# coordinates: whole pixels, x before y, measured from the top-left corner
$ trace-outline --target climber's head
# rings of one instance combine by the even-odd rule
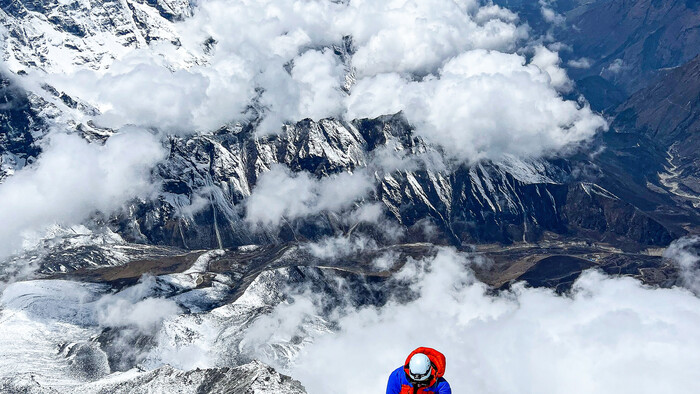
[[[420,384],[423,383],[427,383],[434,374],[433,366],[428,356],[422,353],[417,353],[411,357],[408,367],[408,376],[412,383]]]

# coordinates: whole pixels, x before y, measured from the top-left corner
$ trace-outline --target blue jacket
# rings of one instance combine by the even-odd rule
[[[398,368],[390,375],[387,387],[386,394],[414,394],[413,387],[407,377],[403,366]],[[449,383],[445,379],[441,377],[431,386],[418,389],[415,394],[427,393],[448,394],[452,393]]]

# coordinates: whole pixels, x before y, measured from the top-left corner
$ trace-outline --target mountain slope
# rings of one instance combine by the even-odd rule
[[[681,201],[685,201],[696,208],[700,208],[700,163],[698,153],[700,146],[700,55],[683,66],[665,72],[659,81],[635,94],[617,108],[614,126],[622,132],[637,133],[651,140],[666,152],[663,168],[658,171],[659,182]]]
[[[579,80],[582,76],[601,75],[629,92],[633,92],[649,84],[659,72],[666,68],[678,66],[685,63],[700,53],[700,5],[697,1],[675,0],[611,0],[590,2],[567,12],[567,23],[573,27],[561,33],[565,41],[573,45],[573,52],[579,57],[588,57],[593,61],[590,69],[572,70],[572,75]]]
[[[305,394],[306,392],[301,384],[287,376],[278,373],[270,367],[258,362],[255,362],[234,368],[197,369],[190,371],[180,371],[169,366],[165,366],[146,373],[139,373],[132,371],[79,387],[56,388],[44,386],[35,380],[33,376],[20,376],[0,379],[0,390],[6,392],[32,394],[52,394],[80,392],[93,394],[122,393],[189,393],[193,394],[204,393],[277,394]]]
[[[45,123],[32,106],[25,92],[10,79],[0,73],[0,122],[2,126],[2,133],[0,133],[0,182],[6,177],[33,160],[40,153],[40,149],[34,142],[45,134]]]
[[[48,71],[57,70],[68,72],[82,66],[106,69],[114,59],[134,49],[147,47],[150,42],[163,41],[177,43],[178,39],[171,22],[191,15],[192,7],[188,1],[171,0],[137,1],[121,1],[79,0],[69,2],[57,1],[1,0],[0,5],[0,23],[6,28],[9,38],[4,44],[7,66],[14,72],[36,68]]]
[[[158,202],[141,202],[112,221],[112,228],[129,241],[201,249],[319,238],[349,231],[356,224],[362,224],[356,231],[367,232],[383,243],[427,241],[457,245],[474,242],[504,242],[537,241],[550,232],[600,240],[622,238],[627,245],[666,245],[672,238],[671,232],[636,208],[606,191],[597,194],[610,202],[591,210],[579,209],[588,204],[586,195],[576,191],[591,189],[577,180],[572,168],[576,165],[566,160],[522,160],[511,158],[498,162],[483,162],[472,166],[436,163],[427,160],[441,155],[440,151],[414,136],[412,129],[400,115],[350,123],[329,119],[317,123],[307,120],[285,127],[283,135],[258,138],[245,129],[223,129],[215,134],[182,139],[171,139],[170,157],[157,171],[163,180],[164,188]],[[277,163],[283,163],[293,171],[310,173],[320,180],[347,171],[369,171],[372,189],[358,204],[381,203],[385,218],[404,229],[397,239],[385,238],[373,222],[354,221],[324,212],[307,218],[289,219],[281,226],[259,226],[246,220],[245,203],[261,176]],[[409,156],[426,158],[422,165],[400,169],[385,169],[381,161],[385,150],[395,150]],[[638,234],[633,234],[627,225],[631,221],[641,220]],[[206,201],[198,210],[189,209],[197,199]],[[434,227],[437,232],[425,233],[425,224]]]

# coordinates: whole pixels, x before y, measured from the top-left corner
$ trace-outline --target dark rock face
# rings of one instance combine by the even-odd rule
[[[698,160],[698,149],[700,149],[700,55],[683,66],[667,72],[659,81],[637,93],[615,110],[617,114],[614,125],[619,131],[638,133],[651,140],[664,150],[666,155],[664,169],[667,174],[664,180],[680,196],[697,196],[700,192],[700,160]],[[688,198],[695,207],[700,207],[700,199]]]
[[[231,247],[254,243],[284,242],[305,239],[317,239],[349,230],[349,225],[336,215],[325,213],[305,219],[291,220],[281,227],[255,231],[245,219],[245,201],[254,188],[260,175],[276,163],[282,163],[294,171],[306,171],[320,178],[341,172],[368,169],[374,175],[375,189],[365,197],[363,203],[377,202],[383,204],[388,219],[406,230],[400,241],[427,241],[459,245],[463,243],[537,241],[546,232],[575,235],[580,234],[604,240],[606,234],[614,234],[638,245],[664,245],[671,240],[670,232],[629,204],[612,202],[620,200],[606,190],[606,208],[578,209],[573,205],[589,203],[575,190],[582,190],[568,160],[526,161],[513,159],[500,162],[483,162],[472,166],[448,164],[441,166],[427,164],[405,169],[385,169],[376,163],[382,149],[395,147],[409,155],[420,155],[426,152],[441,153],[417,138],[401,115],[349,123],[328,119],[317,123],[307,120],[286,127],[280,136],[257,138],[247,129],[222,130],[214,135],[198,136],[187,139],[174,138],[170,140],[171,152],[167,161],[158,168],[158,176],[164,181],[160,201],[138,203],[112,221],[112,227],[130,241],[173,246],[189,249]],[[181,211],[199,197],[209,201],[201,210],[188,216]],[[637,234],[624,227],[623,222],[634,218],[642,225]],[[427,223],[438,230],[430,239],[418,229]],[[375,236],[379,233],[369,224],[357,229]],[[587,225],[597,221],[603,225]]]
[[[669,147],[675,143],[682,146],[687,139],[695,137],[700,131],[700,55],[689,62],[680,67],[665,72],[661,79],[633,95],[624,103],[615,109],[616,117],[613,125],[621,131],[642,133],[662,146]]]
[[[700,6],[697,1],[675,0],[612,0],[591,2],[573,9],[567,13],[567,23],[575,28],[562,32],[564,39],[573,45],[573,53],[581,57],[588,57],[596,61],[590,69],[580,72],[585,75],[600,75],[631,92],[645,86],[660,70],[684,64],[700,53]]]
[[[578,184],[572,186],[569,191],[564,209],[564,214],[569,220],[569,225],[584,230],[591,230],[603,236],[601,240],[616,241],[610,243],[619,244],[621,240],[611,238],[620,238],[631,241],[649,245],[665,246],[669,244],[674,238],[665,227],[634,206],[621,200],[616,196],[599,186],[591,184]]]
[[[31,105],[25,93],[9,79],[0,74],[0,130],[0,182],[13,171],[22,167],[38,156],[40,149],[35,143],[35,139],[44,135],[44,126],[43,122]]]
[[[676,205],[686,207],[692,213],[697,214],[700,203],[700,161],[697,156],[700,149],[700,56],[684,65],[666,72],[657,82],[631,96],[627,101],[616,108],[613,126],[618,133],[625,134],[642,142],[655,149],[656,160],[637,161],[641,173],[648,174],[649,181],[667,190],[667,196],[675,201]]]

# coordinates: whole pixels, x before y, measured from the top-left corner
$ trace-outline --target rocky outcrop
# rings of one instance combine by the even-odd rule
[[[666,71],[663,77],[648,87],[631,96],[627,101],[615,109],[616,116],[613,125],[621,132],[635,132],[643,134],[663,146],[669,147],[676,143],[684,149],[687,138],[695,138],[700,131],[700,55],[689,62],[675,69]],[[694,149],[694,146],[686,148]]]
[[[35,144],[36,140],[46,133],[44,123],[32,106],[26,94],[9,78],[0,74],[0,123],[2,127],[0,134],[0,182],[6,177],[33,160],[40,152],[40,148]]]
[[[299,382],[277,372],[272,368],[258,362],[253,362],[242,366],[234,368],[197,369],[185,372],[166,366],[150,372],[137,375],[133,377],[126,376],[116,383],[109,382],[105,383],[97,382],[86,386],[84,391],[97,394],[128,393],[176,392],[181,393],[205,393],[278,394],[302,394],[307,393]]]
[[[40,384],[33,376],[23,375],[12,378],[4,378],[0,380],[0,391],[21,394],[49,394],[72,393],[78,392],[94,394],[139,393],[176,393],[191,394],[207,393],[274,394],[306,394],[305,389],[299,382],[285,375],[280,374],[272,368],[259,362],[254,362],[235,368],[225,368],[197,369],[189,371],[181,371],[169,366],[165,366],[149,372],[142,373],[131,371],[105,379],[80,386],[62,386],[50,387]]]
[[[440,152],[413,135],[412,129],[399,115],[349,123],[331,119],[314,122],[307,120],[286,127],[280,135],[260,138],[246,128],[224,129],[212,135],[170,139],[170,157],[157,171],[163,182],[163,191],[158,201],[138,203],[112,221],[112,227],[129,241],[201,249],[238,246],[253,243],[280,242],[319,238],[348,230],[351,225],[330,214],[289,221],[287,226],[256,231],[244,220],[246,199],[251,193],[260,175],[276,163],[282,163],[294,171],[305,171],[319,178],[342,172],[366,169],[374,175],[375,189],[361,203],[380,202],[384,207],[387,218],[407,230],[402,241],[435,241],[458,245],[464,242],[496,242],[535,241],[546,231],[568,234],[567,222],[605,220],[598,211],[570,211],[569,215],[584,214],[595,217],[578,218],[561,216],[562,209],[567,203],[567,185],[573,177],[567,160],[533,161],[508,158],[499,162],[483,162],[472,166],[425,162],[417,167],[387,168],[379,161],[383,150],[393,149],[414,157],[442,157]],[[416,229],[428,223],[436,228],[439,234],[429,239]],[[662,241],[644,233],[632,240],[641,244],[657,244]],[[197,198],[208,201],[199,212],[184,214]],[[356,231],[369,231],[366,225]]]
[[[590,231],[601,236],[601,241],[606,241],[612,244],[621,245],[628,241],[649,245],[665,246],[669,244],[674,238],[670,232],[661,224],[637,208],[597,185],[596,184],[576,184],[569,188],[567,199],[563,212],[571,228],[583,231]]]

